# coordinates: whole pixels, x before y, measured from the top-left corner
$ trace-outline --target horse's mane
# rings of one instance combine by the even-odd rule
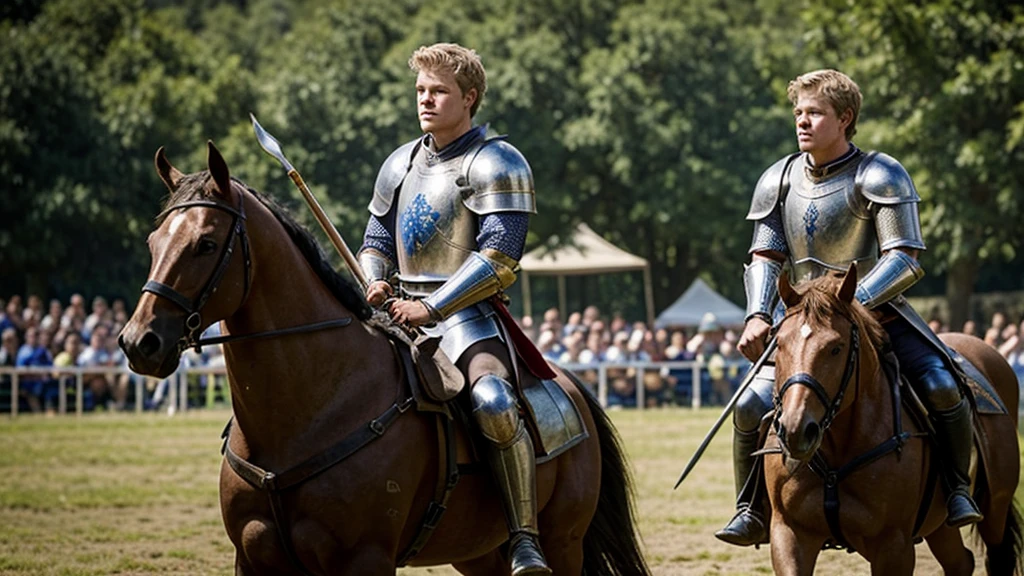
[[[858,327],[860,333],[866,335],[874,348],[879,351],[888,342],[888,336],[881,324],[873,317],[869,310],[855,300],[850,303],[841,301],[836,293],[842,280],[842,276],[827,275],[802,283],[797,291],[800,295],[800,302],[798,306],[812,325],[824,325],[832,316],[839,314],[851,319]]]
[[[309,230],[297,222],[286,209],[279,205],[271,198],[250,187],[240,180],[233,177],[233,181],[244,188],[271,212],[284,228],[289,236],[316,273],[319,278],[340,303],[355,314],[361,320],[368,320],[373,313],[361,291],[333,268],[327,259],[319,243]],[[160,226],[167,215],[167,208],[195,199],[209,199],[211,194],[207,189],[207,184],[211,178],[209,170],[183,176],[177,187],[164,202],[155,226]]]

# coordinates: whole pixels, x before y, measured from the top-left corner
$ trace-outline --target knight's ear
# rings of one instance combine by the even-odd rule
[[[208,167],[212,177],[220,194],[226,196],[230,194],[231,184],[230,174],[226,163],[221,154],[212,141],[208,141]]]
[[[800,296],[792,286],[787,275],[784,271],[778,278],[778,290],[780,297],[785,304],[787,308],[791,308],[797,305],[800,300]]]
[[[845,275],[843,281],[836,294],[839,299],[844,302],[849,303],[853,301],[856,292],[858,276],[855,262],[851,264]]]
[[[166,157],[165,150],[162,145],[156,152],[154,160],[155,168],[158,174],[161,179],[172,193],[176,190],[180,182],[184,175],[180,171],[173,167]]]

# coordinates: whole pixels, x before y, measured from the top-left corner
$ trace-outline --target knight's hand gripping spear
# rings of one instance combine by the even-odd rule
[[[367,281],[361,267],[333,224],[300,175],[285,157],[277,140],[263,129],[254,116],[250,112],[250,116],[256,136],[263,150],[275,158],[281,163],[309,206],[321,227],[345,262],[351,273],[365,293],[367,287]]]

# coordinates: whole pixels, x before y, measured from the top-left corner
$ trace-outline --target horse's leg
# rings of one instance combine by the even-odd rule
[[[501,549],[499,548],[483,556],[468,561],[455,563],[452,566],[459,572],[467,576],[487,576],[491,575],[500,576],[504,576],[510,574],[510,568],[509,563],[505,555],[501,553]]]
[[[964,545],[959,529],[949,527],[943,524],[925,539],[930,550],[943,569],[945,576],[964,575],[969,575],[973,573],[975,563],[973,555]]]
[[[543,531],[541,536],[542,547],[549,565],[554,575],[579,576],[583,568],[583,543],[581,538],[568,535],[564,537],[555,536],[550,538]]]
[[[873,576],[882,576],[899,575],[912,576],[915,568],[916,558],[912,539],[908,536],[898,532],[890,531],[882,533],[879,537],[865,540],[863,555],[871,563],[871,572]]]
[[[791,576],[803,576],[813,574],[817,556],[824,542],[819,538],[804,532],[797,534],[792,527],[787,525],[777,512],[772,518],[770,532],[770,545],[772,565],[776,575]]]

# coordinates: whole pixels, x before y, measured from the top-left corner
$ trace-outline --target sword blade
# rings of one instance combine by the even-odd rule
[[[744,379],[723,410],[721,414],[687,464],[675,485],[674,489],[678,488],[695,466],[722,425],[731,413],[743,392],[747,389],[760,369],[776,347],[776,341],[773,337],[768,343],[765,350],[757,361],[748,371]]]

